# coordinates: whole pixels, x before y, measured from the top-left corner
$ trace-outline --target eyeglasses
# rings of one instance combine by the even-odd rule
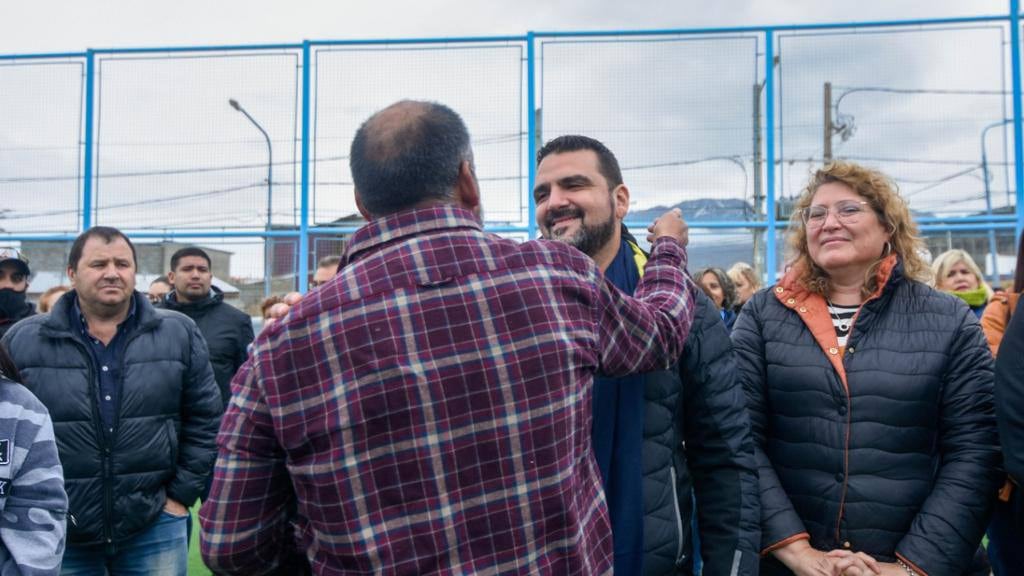
[[[801,215],[804,224],[809,228],[816,229],[822,227],[827,219],[829,213],[834,214],[839,222],[845,224],[851,224],[856,223],[859,219],[867,210],[866,206],[870,203],[866,201],[858,201],[848,200],[846,201],[840,201],[830,208],[825,206],[817,205],[808,207],[802,210]]]

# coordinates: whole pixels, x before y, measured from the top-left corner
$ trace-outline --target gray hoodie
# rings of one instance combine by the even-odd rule
[[[60,571],[65,542],[68,502],[52,424],[48,411],[36,397],[23,386],[0,377],[0,575],[57,575]]]

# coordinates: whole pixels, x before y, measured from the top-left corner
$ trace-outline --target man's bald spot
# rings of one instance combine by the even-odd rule
[[[357,131],[350,149],[349,162],[357,199],[361,204],[361,209],[373,217],[377,217],[420,205],[424,202],[451,202],[458,181],[462,162],[471,161],[470,138],[465,124],[456,112],[439,103],[404,100],[391,105],[370,117]]]
[[[425,102],[404,100],[391,105],[372,116],[365,124],[367,136],[365,146],[366,157],[376,162],[384,162],[400,157],[421,140],[426,120],[431,112],[431,105]]]

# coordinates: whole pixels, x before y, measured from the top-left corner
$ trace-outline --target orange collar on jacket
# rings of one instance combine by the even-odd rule
[[[835,327],[825,299],[822,295],[809,290],[798,281],[804,270],[795,267],[790,269],[773,290],[775,297],[785,306],[795,311],[805,324],[838,374],[845,389],[849,392],[845,370],[842,359],[847,349],[839,346]],[[851,333],[861,308],[868,302],[880,296],[898,261],[896,254],[890,254],[882,262],[876,274],[877,287],[874,293],[862,303],[851,323]],[[855,352],[854,348],[849,348],[850,354]]]

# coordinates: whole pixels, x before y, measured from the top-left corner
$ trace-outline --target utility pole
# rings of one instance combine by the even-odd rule
[[[764,83],[755,83],[753,87],[753,199],[754,219],[759,220],[762,213],[762,202],[764,198],[761,168],[762,163],[761,142],[761,110],[760,101]],[[752,232],[753,236],[753,266],[759,278],[764,271],[765,255],[762,250],[763,242],[763,234],[774,233],[774,230],[754,228]]]
[[[824,147],[823,157],[824,163],[831,162],[833,158],[832,151],[832,139],[834,132],[832,113],[832,86],[831,82],[825,82],[824,87]]]
[[[539,108],[534,111],[535,131],[535,146],[537,151],[541,150],[544,144],[542,133],[542,120],[543,114],[542,109]],[[536,158],[531,158],[530,162],[536,163]]]

